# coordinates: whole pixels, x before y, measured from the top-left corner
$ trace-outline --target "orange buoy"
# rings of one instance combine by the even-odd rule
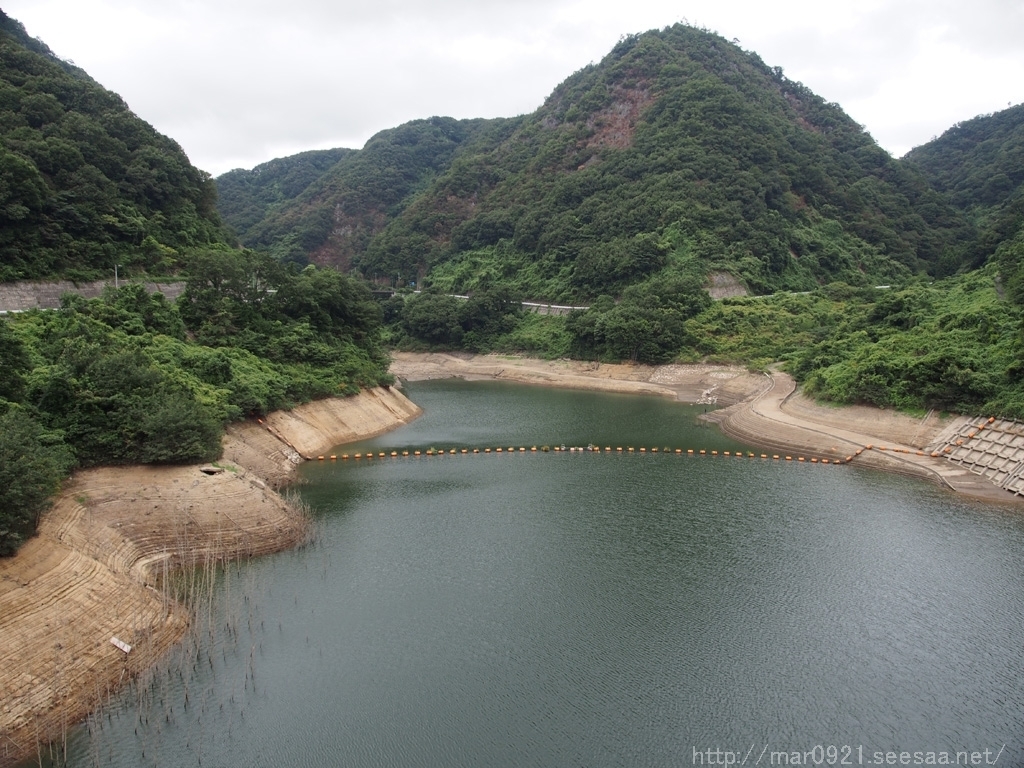
[[[320,455],[317,457],[319,461],[323,461],[324,460],[324,456],[322,455]]]
[[[774,459],[772,460],[777,460],[780,458],[778,454],[773,454],[772,458]]]
[[[706,450],[704,449],[700,449],[699,452],[700,455],[706,455]]]

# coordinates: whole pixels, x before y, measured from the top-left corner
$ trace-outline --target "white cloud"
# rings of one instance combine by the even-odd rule
[[[3,9],[63,57],[72,59],[107,87],[121,94],[138,115],[180,143],[198,166],[216,174],[310,148],[361,146],[373,133],[416,118],[440,114],[462,118],[508,116],[532,111],[571,73],[605,56],[620,36],[685,21],[720,32],[846,110],[897,156],[959,121],[1024,100],[1024,5],[1015,0],[974,0],[969,9],[959,0],[872,0],[839,4],[807,0],[785,0],[772,4],[747,0],[586,0],[504,0],[496,3],[462,0],[356,2],[241,0],[7,0]]]

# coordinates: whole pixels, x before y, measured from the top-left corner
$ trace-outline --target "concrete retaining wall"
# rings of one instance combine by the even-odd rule
[[[113,280],[77,284],[70,281],[45,282],[41,281],[24,281],[13,283],[0,283],[0,312],[17,312],[32,309],[59,309],[61,297],[66,293],[72,293],[88,298],[98,298],[105,288],[114,286]],[[162,293],[168,301],[173,301],[184,291],[185,282],[163,283],[143,282],[148,293]],[[119,285],[126,285],[129,281],[121,280]]]
[[[942,435],[932,449],[949,460],[985,477],[998,486],[1017,496],[1024,496],[1024,423],[1004,419],[964,418]]]
[[[522,306],[524,310],[544,315],[566,315],[575,310],[583,311],[590,308],[587,306],[577,306],[559,305],[531,302],[522,302]]]

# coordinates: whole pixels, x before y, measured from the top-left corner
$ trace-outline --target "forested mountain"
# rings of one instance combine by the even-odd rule
[[[268,250],[281,260],[326,264],[346,269],[363,254],[372,238],[451,165],[452,159],[458,148],[484,128],[504,121],[467,120],[458,121],[448,117],[415,121],[380,133],[371,138],[362,150],[345,153],[326,171],[287,201],[268,207],[266,216],[258,222],[248,222],[228,209],[222,209],[226,220],[240,232],[244,245]],[[291,162],[298,162],[298,156],[260,172],[261,176],[272,174],[266,184],[278,187],[287,198],[283,184]],[[238,178],[234,171],[217,179],[218,186],[225,179],[230,196]]]
[[[381,310],[364,282],[336,271],[281,263],[266,254],[232,248],[215,209],[216,187],[207,175],[191,166],[179,146],[134,116],[116,95],[105,90],[79,69],[56,58],[42,42],[29,38],[20,24],[0,14],[0,279],[108,274],[116,263],[122,270],[175,271],[187,286],[174,305],[135,282],[108,289],[100,299],[63,296],[61,311],[35,310],[0,317],[0,557],[10,554],[32,533],[50,495],[74,466],[132,463],[188,463],[218,458],[225,423],[317,398],[351,394],[362,388],[391,383],[381,329]],[[249,184],[254,204],[271,205],[275,195],[293,194],[317,176],[292,163],[278,189]]]
[[[355,150],[339,148],[335,149],[306,151],[289,157],[275,159],[257,166],[251,170],[235,169],[216,178],[218,194],[218,209],[240,238],[245,239],[252,227],[270,216],[275,209],[285,202],[295,199],[320,177],[340,160]]]
[[[1024,194],[1024,103],[993,114],[980,116],[954,125],[937,138],[908,152],[905,159],[921,170],[937,190],[948,195],[954,205],[966,211],[983,212],[1002,207]]]
[[[53,276],[85,277],[109,272],[114,264],[156,272],[173,268],[179,251],[227,242],[216,208],[216,188],[209,175],[193,167],[180,147],[134,115],[120,97],[100,86],[82,70],[56,57],[43,43],[30,37],[21,24],[0,12],[0,281]]]
[[[976,235],[966,252],[967,263],[973,267],[980,267],[995,254],[1005,280],[1024,303],[1024,260],[1020,255],[1024,250],[1024,103],[990,115],[980,116],[953,126],[936,139],[909,152],[905,159],[924,173],[934,188],[947,195],[953,204],[965,212],[976,226]]]
[[[291,203],[284,203],[244,241],[280,254],[356,268],[369,277],[398,283],[419,275],[447,290],[464,291],[500,283],[536,299],[591,300],[602,294],[619,295],[627,285],[720,269],[735,274],[754,292],[810,288],[835,279],[866,286],[919,272],[946,274],[957,270],[973,231],[966,218],[931,187],[919,170],[892,158],[840,109],[718,35],[680,24],[666,29],[623,38],[604,60],[569,77],[534,114],[510,120],[462,124],[435,118],[383,133],[357,153],[349,155]],[[412,146],[417,166],[407,166]]]

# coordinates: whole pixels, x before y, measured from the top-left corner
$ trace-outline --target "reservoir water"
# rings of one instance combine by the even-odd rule
[[[196,641],[69,735],[69,764],[76,766],[623,766],[884,764],[892,751],[898,764],[954,763],[958,752],[1007,767],[1024,763],[1024,517],[1010,509],[971,503],[927,483],[858,468],[666,453],[505,453],[307,463],[299,491],[314,513],[319,533],[312,546],[234,566],[219,574],[210,604],[201,607]],[[697,420],[703,409],[664,400],[479,382],[436,381],[410,384],[406,393],[426,411],[414,424],[344,451],[548,445],[652,446],[730,451],[743,448]]]

